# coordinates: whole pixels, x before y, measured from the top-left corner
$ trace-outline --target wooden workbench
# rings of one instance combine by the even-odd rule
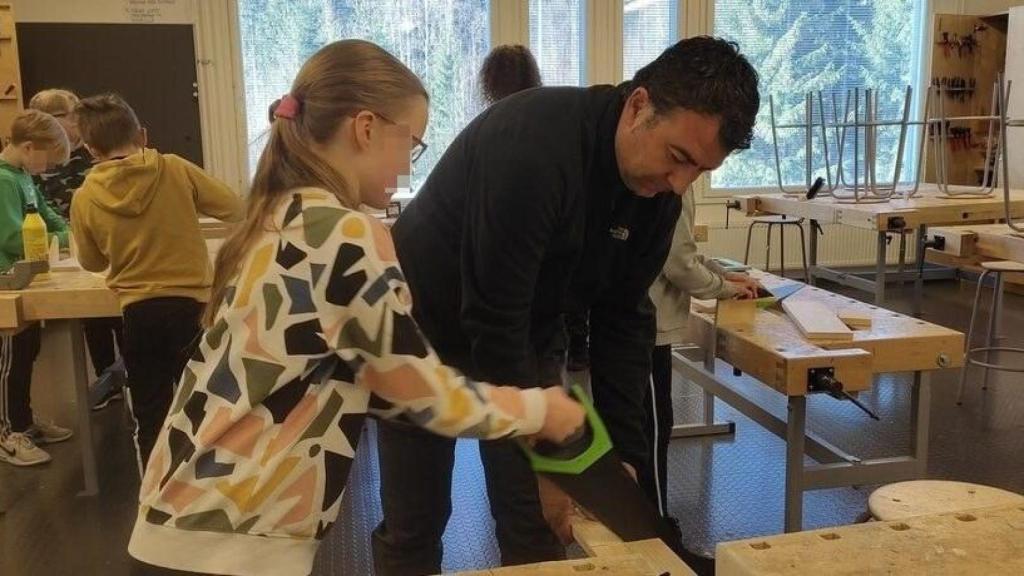
[[[889,234],[897,234],[900,242],[900,270],[904,264],[906,248],[906,234],[917,231],[918,264],[923,264],[923,251],[919,246],[931,226],[954,224],[987,223],[1004,217],[1004,199],[1000,190],[989,197],[950,198],[941,196],[935,184],[921,184],[918,197],[908,200],[895,199],[878,203],[841,203],[830,197],[821,197],[808,201],[802,197],[779,194],[763,194],[740,197],[741,205],[748,215],[764,213],[782,214],[796,218],[805,218],[819,224],[838,224],[873,231],[878,235],[874,281],[818,265],[818,240],[816,234],[810,233],[809,245],[810,274],[812,279],[821,278],[874,293],[876,304],[883,304],[885,299],[886,265],[886,248]],[[1011,190],[1010,210],[1014,217],[1024,216],[1024,190]],[[965,187],[950,186],[954,190],[961,190]],[[916,285],[920,295],[920,280]]]
[[[917,517],[895,522],[873,522],[813,531],[720,543],[716,551],[716,575],[721,576],[752,576],[827,575],[844,576],[878,574],[938,576],[981,575],[991,576],[1024,574],[1024,506],[1004,506],[988,509]]]
[[[81,324],[81,319],[119,316],[121,312],[116,295],[106,287],[104,278],[89,272],[80,271],[53,271],[48,280],[37,280],[25,289],[14,291],[0,291],[0,329],[17,332],[34,322],[42,321],[66,323],[71,339],[71,357],[75,403],[78,424],[77,433],[80,441],[85,481],[83,495],[95,495],[98,491],[98,478],[90,422],[91,407],[88,399],[89,367]]]
[[[838,377],[850,391],[870,389],[874,375],[893,372],[929,370],[961,366],[964,336],[960,332],[808,285],[788,299],[794,302],[807,301],[820,302],[830,309],[861,312],[871,318],[871,328],[854,330],[853,340],[809,342],[782,310],[756,310],[753,323],[718,326],[717,357],[757,378],[766,385],[788,396],[807,394],[807,368],[834,366]],[[704,342],[715,328],[714,313],[707,313],[698,301],[692,307],[690,324],[691,341]],[[751,273],[768,289],[796,282],[753,269]]]
[[[714,399],[720,399],[787,442],[785,524],[786,532],[801,530],[803,491],[853,485],[882,483],[922,477],[927,459],[931,371],[962,366],[963,333],[812,287],[806,287],[789,297],[793,301],[814,301],[836,311],[849,309],[871,317],[872,327],[855,330],[852,341],[807,342],[793,322],[781,311],[756,309],[746,322],[721,322],[698,301],[692,303],[690,325],[692,340],[699,346],[673,352],[673,368],[705,391],[704,414],[701,423],[675,426],[672,437],[687,437],[734,433],[732,423],[715,423]],[[876,374],[895,372],[914,372],[911,394],[911,455],[869,460],[851,455],[806,430],[806,399],[813,391],[809,389],[810,371],[831,370],[847,392],[869,389]],[[788,411],[784,419],[745,396],[733,382],[718,375],[717,362],[727,363],[787,397]],[[795,282],[752,269],[751,273],[768,287]],[[732,309],[734,303],[719,306],[718,316]],[[821,464],[804,465],[805,453]],[[865,417],[865,426],[874,425]]]
[[[587,555],[587,558],[530,564],[518,566],[463,572],[459,572],[455,576],[662,576],[667,574],[673,576],[695,576],[694,572],[659,539],[654,539],[631,542],[624,542],[599,522],[576,515],[572,521],[573,537]]]
[[[993,260],[1007,260],[1024,263],[1024,235],[1013,230],[1005,224],[976,224],[961,226],[945,226],[932,228],[930,232],[933,237],[943,239],[944,245],[943,250],[929,249],[926,254],[927,261],[978,274],[982,271],[980,263]],[[1007,273],[1004,278],[1005,290],[1019,294],[1024,293],[1024,274]]]
[[[979,257],[986,260],[1009,260],[1024,263],[1024,233],[1014,231],[1007,224],[994,224],[980,225],[939,227],[933,228],[931,232],[934,237],[944,239],[945,247],[940,251],[953,256],[966,258]]]

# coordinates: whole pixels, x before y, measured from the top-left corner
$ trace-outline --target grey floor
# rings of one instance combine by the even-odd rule
[[[0,464],[0,576],[128,574],[128,559],[125,549],[134,516],[137,481],[126,416],[117,404],[93,418],[103,492],[96,498],[75,497],[82,479],[76,442],[51,447],[55,461],[43,468],[19,469]],[[782,532],[784,443],[719,402],[719,416],[737,422],[735,437],[674,441],[670,454],[670,502],[691,546],[710,554],[716,542]],[[1016,374],[995,374],[987,392],[980,391],[974,377],[964,407],[955,406],[956,370],[933,376],[929,477],[979,482],[1024,493],[1024,380]],[[824,438],[860,456],[896,455],[908,451],[909,374],[881,376],[873,390],[860,398],[880,413],[883,421],[874,423],[848,403],[817,397],[809,400],[809,427]],[[372,426],[362,443],[352,473],[342,518],[320,549],[314,573],[323,576],[371,574],[369,532],[381,516],[376,490],[377,469]],[[454,487],[454,512],[445,537],[445,571],[493,566],[498,559],[475,442],[460,441]],[[864,510],[872,486],[811,492],[805,496],[805,528],[852,524]],[[975,284],[946,281],[928,283],[924,319],[965,330]],[[678,381],[675,396],[677,422],[695,421],[701,407],[701,393]],[[1006,335],[1024,338],[1024,298],[1007,295],[1003,323]],[[750,382],[742,383],[749,393],[784,415],[784,398]],[[893,291],[890,306],[906,312],[909,292]]]

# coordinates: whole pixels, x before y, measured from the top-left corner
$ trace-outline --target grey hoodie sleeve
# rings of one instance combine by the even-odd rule
[[[693,236],[693,222],[695,215],[695,203],[691,192],[683,196],[683,209],[675,230],[671,250],[662,273],[666,281],[679,290],[699,299],[725,299],[734,297],[738,294],[733,285],[724,279],[724,270],[716,263],[706,259],[697,252],[697,246]]]

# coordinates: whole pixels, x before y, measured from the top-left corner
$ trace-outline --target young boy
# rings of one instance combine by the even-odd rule
[[[74,110],[79,101],[78,96],[66,89],[47,89],[39,92],[30,99],[29,108],[50,114],[56,118],[67,134],[71,150],[68,161],[33,177],[40,192],[63,219],[69,220],[71,201],[74,193],[82,184],[93,163],[93,159],[82,143]],[[120,317],[85,319],[83,325],[86,341],[97,379],[93,387],[96,399],[93,409],[98,410],[122,398],[123,366],[115,365],[116,355],[115,342],[117,347],[123,349],[122,321]]]
[[[35,206],[46,223],[48,231],[56,235],[63,245],[67,245],[67,225],[43,200],[32,181],[31,175],[41,173],[49,167],[67,161],[69,140],[55,117],[38,111],[28,110],[18,115],[12,123],[10,143],[0,152],[0,271],[6,271],[23,258],[22,226],[26,207]],[[0,334],[0,460],[18,466],[28,466],[47,462],[52,458],[35,443],[52,443],[66,440],[73,435],[70,430],[36,419],[33,415],[30,404],[30,389],[33,365],[40,348],[41,336],[38,323],[17,334]]]
[[[200,214],[228,221],[239,221],[243,215],[241,200],[231,189],[180,157],[146,148],[146,134],[131,107],[117,95],[107,94],[84,99],[76,107],[79,129],[85,145],[97,162],[72,200],[72,228],[81,265],[89,271],[109,270],[106,284],[118,294],[123,312],[125,345],[123,352],[128,378],[129,402],[136,424],[136,441],[141,469],[145,466],[170,405],[174,388],[196,343],[205,302],[209,299],[212,274],[208,251],[199,226]]]

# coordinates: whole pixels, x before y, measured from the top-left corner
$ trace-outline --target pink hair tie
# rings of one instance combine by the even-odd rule
[[[300,106],[300,102],[290,94],[286,94],[281,99],[274,111],[274,118],[294,119],[299,112]]]

